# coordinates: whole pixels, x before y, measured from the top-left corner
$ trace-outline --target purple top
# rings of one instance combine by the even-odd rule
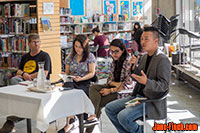
[[[100,36],[96,36],[94,40],[94,44],[92,45],[96,46],[99,45],[99,47],[97,55],[101,57],[102,57],[106,56],[106,52],[110,49],[101,49],[102,46],[109,45],[108,41],[105,35],[98,35]]]
[[[93,54],[91,53],[90,53],[88,58],[87,58],[85,62],[79,62],[78,64],[77,59],[77,55],[74,56],[73,60],[71,59],[71,55],[67,56],[65,61],[65,65],[66,64],[70,66],[70,75],[83,77],[84,76],[88,74],[89,72],[89,64],[94,63],[96,63],[96,60]]]

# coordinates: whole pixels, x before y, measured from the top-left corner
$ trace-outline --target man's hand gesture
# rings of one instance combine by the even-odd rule
[[[142,71],[141,72],[142,76],[137,75],[135,74],[131,74],[132,77],[140,83],[144,85],[146,85],[147,79],[147,78],[146,74]]]

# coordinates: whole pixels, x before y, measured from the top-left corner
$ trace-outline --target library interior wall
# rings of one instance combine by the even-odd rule
[[[51,58],[52,64],[52,68],[51,81],[57,81],[58,79],[58,75],[61,71],[61,56],[60,39],[60,16],[59,12],[60,8],[60,0],[52,0],[50,1],[54,3],[54,14],[49,15],[43,14],[43,2],[51,2],[48,0],[37,0],[37,8],[38,24],[38,34],[40,35],[41,43],[41,50],[48,52]],[[52,31],[49,31],[43,32],[40,18],[45,16],[49,16],[50,18],[52,29]]]
[[[159,8],[160,8],[161,12],[160,10],[161,14],[162,14],[168,18],[169,18],[174,15],[176,14],[176,1],[174,0],[152,0],[152,19],[153,21],[156,17],[156,9]]]

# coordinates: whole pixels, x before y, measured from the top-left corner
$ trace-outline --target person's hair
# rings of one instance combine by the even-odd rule
[[[154,39],[159,38],[159,32],[157,28],[152,26],[148,26],[150,27],[144,27],[143,33],[144,32],[152,32],[154,36]]]
[[[36,33],[32,33],[28,36],[28,40],[29,44],[32,40],[39,39],[40,39],[40,36]]]
[[[139,22],[135,22],[133,30],[135,31],[141,28],[140,23]],[[138,25],[138,28],[134,27],[137,25]]]
[[[115,71],[116,70],[114,73],[118,75],[119,78],[121,74],[121,70],[123,66],[124,61],[125,61],[129,54],[128,53],[124,43],[121,39],[115,39],[110,43],[110,47],[113,46],[120,48],[120,50],[124,51],[123,52],[121,56],[118,61],[115,61],[116,67]]]
[[[96,32],[99,33],[100,31],[98,26],[95,28],[93,28],[92,33]]]
[[[74,47],[75,46],[75,42],[78,41],[81,45],[83,49],[83,56],[80,62],[85,62],[86,60],[89,56],[89,51],[88,40],[87,36],[80,34],[81,35],[77,35],[73,42],[73,48],[71,54],[71,59],[73,59],[76,54],[77,54]]]

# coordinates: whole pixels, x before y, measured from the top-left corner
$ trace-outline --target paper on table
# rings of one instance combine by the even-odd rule
[[[30,81],[26,80],[28,81],[23,81],[18,83],[19,85],[30,86],[28,85],[33,85],[33,83],[34,82]]]
[[[48,89],[44,89],[40,90],[42,89],[37,89],[37,87],[29,87],[28,90],[36,92],[45,93],[49,93],[54,92],[60,90],[59,88]]]

